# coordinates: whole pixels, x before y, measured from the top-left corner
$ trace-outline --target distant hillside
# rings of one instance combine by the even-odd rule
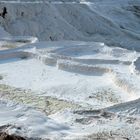
[[[63,2],[59,0],[51,0],[50,2],[46,0],[27,0],[15,1],[7,0],[0,3],[0,8],[1,10],[4,6],[8,8],[7,9],[8,13],[5,19],[0,18],[1,26],[3,26],[5,30],[13,35],[29,35],[38,37],[41,40],[75,40],[94,41],[98,41],[106,43],[109,45],[125,47],[133,49],[134,48],[139,50],[140,38],[140,18],[139,1],[135,0],[117,0],[119,1],[111,0],[88,0],[88,2],[85,0],[80,0],[81,3],[79,3],[79,0],[75,1],[75,0],[70,1],[68,0]]]

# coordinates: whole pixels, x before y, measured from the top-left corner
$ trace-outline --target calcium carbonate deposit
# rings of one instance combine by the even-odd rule
[[[140,140],[140,46],[140,1],[138,0],[54,0],[2,0],[0,3],[0,132],[22,136],[26,139],[40,140],[95,140],[99,139],[104,140]]]

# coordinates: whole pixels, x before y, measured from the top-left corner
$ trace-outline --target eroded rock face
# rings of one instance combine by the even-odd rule
[[[14,135],[10,135],[4,132],[0,132],[0,140],[27,140],[25,138],[18,136]]]

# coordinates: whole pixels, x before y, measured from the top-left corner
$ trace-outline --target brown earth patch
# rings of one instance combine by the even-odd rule
[[[10,135],[4,132],[0,132],[0,140],[26,140],[26,139],[20,136],[12,135]]]

